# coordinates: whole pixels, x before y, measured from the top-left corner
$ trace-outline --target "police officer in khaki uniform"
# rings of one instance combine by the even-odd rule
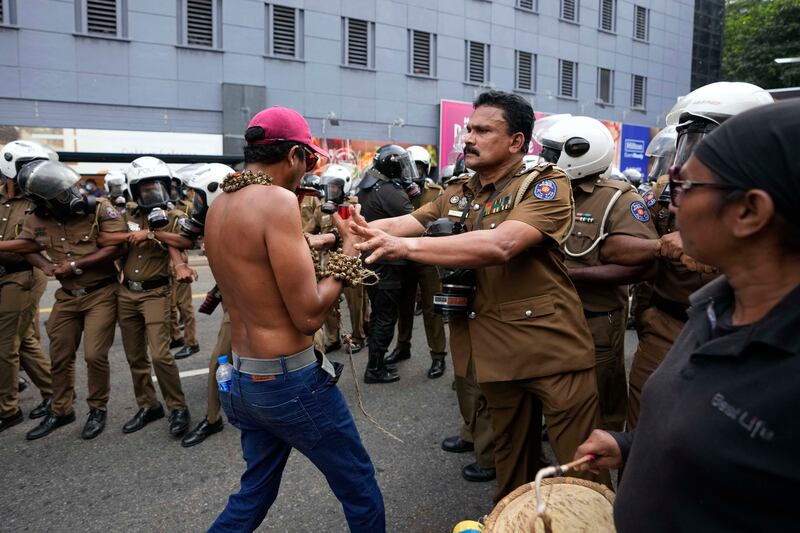
[[[628,238],[655,239],[656,234],[644,201],[628,182],[599,177],[610,168],[615,148],[614,141],[607,127],[592,117],[566,117],[547,130],[541,140],[543,157],[563,168],[571,180],[576,211],[574,226],[564,246],[570,275],[577,288],[594,342],[602,429],[621,431],[625,423],[627,392],[624,345],[628,305],[628,284],[645,273],[648,265],[624,266],[609,264],[602,258],[605,245],[624,245],[614,242]],[[652,265],[654,256],[647,261]]]
[[[465,140],[466,165],[477,173],[472,177],[453,180],[445,195],[410,215],[366,224],[361,216],[353,217],[354,230],[367,240],[356,247],[373,252],[367,261],[400,258],[458,268],[453,274],[462,286],[471,279],[464,269],[474,269],[474,291],[453,292],[444,302],[452,307],[466,308],[463,316],[450,318],[451,347],[456,375],[465,376],[471,362],[488,404],[494,438],[498,487],[495,502],[522,484],[533,480],[541,464],[541,416],[546,418],[551,444],[560,463],[571,460],[577,447],[599,423],[599,406],[594,365],[594,347],[577,293],[568,275],[560,245],[568,237],[575,212],[568,176],[548,163],[528,169],[522,159],[530,140],[534,119],[532,106],[515,94],[489,90],[477,97]],[[403,239],[396,235],[419,236],[426,224],[437,221],[429,230],[438,237]],[[460,231],[462,220],[466,233],[446,236]],[[451,281],[444,277],[443,286]]]
[[[175,353],[175,359],[182,359],[199,352],[199,345],[196,332],[196,322],[192,300],[192,286],[190,281],[182,283],[173,283],[170,322],[171,320],[171,337],[174,341],[170,343],[170,347],[180,346],[182,340],[183,347]],[[187,217],[191,215],[192,203],[185,195],[177,201],[176,210],[180,212],[181,217]],[[188,263],[188,255],[182,250],[183,263]],[[180,332],[179,316],[183,326],[183,337]],[[175,277],[174,269],[171,275]],[[184,186],[181,181],[181,188]]]
[[[104,246],[99,242],[105,234],[125,231],[125,225],[114,208],[105,199],[83,198],[77,188],[80,177],[73,169],[54,161],[35,161],[24,166],[17,176],[20,189],[36,204],[35,210],[27,215],[17,240],[0,243],[0,250],[30,254],[25,257],[48,275],[54,275],[63,285],[55,294],[56,301],[47,323],[52,367],[53,400],[50,412],[41,423],[26,435],[29,440],[44,437],[59,427],[74,421],[74,361],[84,331],[84,352],[87,365],[89,417],[81,435],[85,439],[95,438],[104,428],[110,385],[108,351],[113,341],[116,318],[117,272],[113,262],[124,251],[118,246]],[[43,249],[51,260],[34,253]]]
[[[170,335],[170,311],[172,287],[168,246],[184,247],[191,246],[191,241],[176,236],[178,220],[183,214],[176,210],[164,211],[169,201],[170,171],[165,164],[159,163],[152,167],[139,167],[131,170],[127,177],[133,201],[127,204],[125,218],[130,233],[114,235],[105,240],[110,243],[131,242],[122,264],[123,279],[118,296],[118,315],[123,344],[132,375],[134,391],[139,410],[123,427],[124,434],[141,430],[147,423],[165,417],[164,409],[158,400],[151,375],[151,363],[157,377],[160,390],[170,412],[169,431],[172,436],[182,435],[188,428],[190,418],[180,380],[178,367],[169,349]]]
[[[21,366],[40,390],[43,401],[28,414],[32,419],[46,416],[51,403],[52,387],[49,361],[42,350],[33,322],[38,318],[37,309],[39,300],[46,287],[46,278],[39,270],[34,268],[20,255],[0,252],[0,432],[21,422],[25,418],[18,406],[18,377]],[[15,240],[21,230],[26,211],[33,206],[30,201],[18,194],[15,179],[20,168],[29,162],[54,158],[52,151],[36,142],[14,141],[6,145],[1,152],[0,167],[0,241]]]
[[[356,288],[346,286],[342,291],[348,306],[350,317],[353,353],[361,351],[364,345],[365,337],[364,326],[367,312],[365,294],[363,285]],[[331,194],[339,195],[353,205],[357,202],[357,198],[350,195],[350,187],[352,183],[352,171],[343,165],[332,164],[325,169],[317,184],[311,184],[321,190],[328,196],[324,199],[329,202]],[[314,207],[310,219],[304,222],[304,232],[312,234],[323,234],[332,232],[334,228],[331,214],[323,212],[323,203],[315,198]],[[325,321],[323,328],[325,339],[325,352],[329,353],[341,348],[339,302]],[[324,262],[326,253],[322,252],[321,257]],[[301,218],[306,215],[301,208]]]
[[[393,364],[411,357],[411,342],[414,320],[414,313],[418,287],[422,300],[423,322],[432,361],[428,374],[429,378],[434,379],[442,376],[445,370],[446,340],[442,316],[434,312],[433,305],[434,295],[441,291],[441,284],[435,267],[411,262],[404,271],[402,290],[398,304],[397,342],[395,348],[386,359],[386,364]],[[412,205],[417,209],[436,200],[443,192],[443,188],[428,178],[430,171],[430,153],[422,146],[410,146],[408,151],[417,166],[419,177],[417,181],[423,194],[411,198]]]

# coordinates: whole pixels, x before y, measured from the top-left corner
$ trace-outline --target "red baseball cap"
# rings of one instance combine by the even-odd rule
[[[300,113],[292,109],[279,106],[275,106],[263,110],[256,114],[249,123],[248,128],[259,127],[263,130],[263,136],[259,138],[254,138],[249,134],[248,144],[270,144],[281,141],[293,141],[305,144],[321,156],[329,158],[328,152],[317,145],[313,143],[310,129],[307,122]]]

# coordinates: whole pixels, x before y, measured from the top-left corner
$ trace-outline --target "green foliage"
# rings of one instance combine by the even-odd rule
[[[749,82],[768,89],[800,86],[800,64],[776,64],[773,59],[784,57],[800,57],[800,0],[728,0],[726,8],[722,61],[722,80]]]

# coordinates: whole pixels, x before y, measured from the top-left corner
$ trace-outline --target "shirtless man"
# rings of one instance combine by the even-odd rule
[[[220,392],[221,404],[230,422],[240,430],[243,454],[247,464],[239,493],[231,495],[226,508],[211,527],[211,531],[252,531],[260,525],[277,495],[282,473],[293,447],[305,455],[321,470],[342,506],[351,532],[385,532],[384,504],[371,463],[344,398],[336,386],[337,375],[329,361],[313,351],[312,336],[321,327],[346,284],[329,276],[317,282],[310,252],[302,233],[300,211],[294,192],[304,174],[316,166],[317,154],[328,155],[313,143],[307,123],[299,113],[288,108],[272,107],[259,112],[251,121],[245,135],[245,173],[228,177],[222,184],[226,194],[216,199],[208,213],[205,229],[205,245],[209,263],[230,314],[234,371],[230,392]],[[341,236],[342,254],[331,253],[341,262],[356,261],[355,240],[340,217],[334,217]]]

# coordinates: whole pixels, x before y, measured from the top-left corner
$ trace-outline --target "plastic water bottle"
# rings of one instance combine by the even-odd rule
[[[216,372],[216,380],[218,385],[218,389],[223,392],[231,392],[231,383],[233,370],[233,366],[228,362],[230,358],[226,355],[222,355],[218,357],[218,368]]]

